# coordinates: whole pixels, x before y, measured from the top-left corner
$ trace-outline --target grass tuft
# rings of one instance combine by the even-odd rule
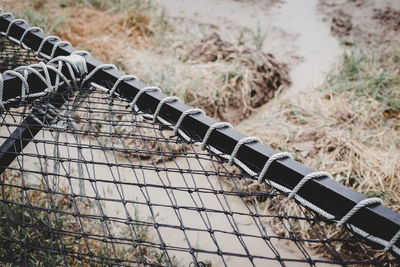
[[[400,211],[400,125],[399,105],[400,101],[400,86],[397,65],[389,64],[388,58],[398,52],[394,47],[383,52],[374,52],[364,48],[357,47],[345,53],[336,70],[329,75],[325,85],[319,90],[291,96],[285,99],[274,99],[263,109],[264,113],[240,125],[241,129],[252,135],[261,136],[265,143],[277,150],[285,150],[295,154],[296,159],[312,169],[330,172],[336,181],[369,197],[380,197],[388,207],[398,212]],[[360,248],[352,248],[351,244],[344,245],[338,244],[337,248],[342,255],[348,255],[351,260],[363,259],[367,253],[360,253]],[[315,238],[315,234],[307,223],[295,225],[296,231],[303,239]],[[304,213],[292,202],[285,198],[281,200],[289,216],[296,216]],[[326,225],[327,236],[339,238],[347,234],[332,225]],[[393,258],[391,254],[369,248],[376,259]],[[333,255],[319,243],[312,247],[319,253],[327,257]],[[270,224],[278,234],[282,225],[279,220],[271,220]],[[263,203],[266,212],[272,208],[272,203]],[[255,183],[251,187],[260,186]]]
[[[366,48],[356,46],[345,52],[338,69],[330,75],[324,89],[334,93],[340,93],[345,92],[348,97],[353,100],[359,98],[363,98],[367,101],[374,100],[378,102],[380,111],[389,110],[398,113],[400,112],[400,78],[398,65],[392,65],[390,68],[382,63],[388,60],[384,57],[390,57],[395,60],[399,53],[395,50],[388,54],[383,53],[383,51],[372,51]]]
[[[42,28],[47,34],[51,34],[55,33],[64,22],[65,18],[61,16],[54,20],[50,19],[49,18],[46,14],[47,12],[46,8],[42,7],[39,5],[41,7],[39,11],[34,8],[27,6],[22,10],[17,10],[14,15],[17,18],[21,18],[26,20],[30,25],[30,26],[34,26]]]

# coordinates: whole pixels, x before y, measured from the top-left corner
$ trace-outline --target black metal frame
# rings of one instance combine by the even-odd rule
[[[33,110],[18,126],[5,141],[1,144],[0,149],[0,175],[3,173],[9,164],[11,164],[19,154],[30,142],[43,127],[44,124],[50,122],[46,117],[46,106],[42,103],[38,103],[38,108],[43,109],[44,113],[38,112],[37,110]],[[68,98],[68,92],[66,86],[61,86],[56,94],[52,97],[41,102],[49,103],[57,109],[61,108]],[[69,78],[71,77],[65,76]]]
[[[322,209],[340,219],[360,201],[366,199],[366,197],[328,178],[309,180],[297,194]],[[349,223],[370,234],[388,241],[400,230],[400,214],[382,205],[376,205],[362,208],[347,221]],[[271,180],[292,190],[302,178],[313,170],[291,159],[283,159],[272,163],[266,175]],[[262,144],[244,144],[237,153],[237,158],[255,172],[259,173],[267,160],[277,152]],[[233,150],[238,141],[246,136],[235,130],[229,128],[214,131],[208,140],[208,144],[229,155]],[[194,140],[202,140],[208,128],[217,121],[204,114],[193,116],[187,116],[179,128],[183,130]],[[178,121],[181,114],[190,107],[180,102],[165,103],[160,112],[162,118],[174,124]],[[166,95],[158,92],[144,93],[137,104],[140,110],[145,112],[154,113],[158,104]],[[116,91],[119,95],[129,101],[146,85],[136,80],[121,81]],[[114,69],[98,70],[92,79],[98,83],[104,80],[114,84],[124,73]],[[4,101],[19,94],[15,88],[21,88],[21,81],[17,77],[4,77]],[[24,44],[36,52],[42,40],[48,36],[41,32],[28,32],[24,39]],[[9,34],[18,40],[29,26],[25,24],[13,24]],[[104,63],[90,56],[84,56],[89,72]],[[56,49],[55,56],[72,54],[76,49],[68,45]],[[43,89],[43,82],[31,75],[29,83],[33,85],[32,92]],[[13,18],[9,17],[0,17],[0,31],[5,32]],[[44,45],[42,50],[44,54],[50,55],[55,42],[47,41]],[[397,240],[395,246],[400,247],[400,240]]]

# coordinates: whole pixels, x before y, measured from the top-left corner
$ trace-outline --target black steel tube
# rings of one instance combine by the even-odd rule
[[[0,176],[8,166],[18,157],[25,147],[25,146],[29,144],[39,131],[43,128],[43,124],[39,123],[39,121],[45,121],[45,114],[43,114],[34,110],[33,112],[29,114],[27,118],[23,120],[7,139],[3,143],[0,147]],[[67,96],[64,96],[63,93],[66,87],[62,86],[56,96],[49,99],[45,102],[52,104],[56,109],[60,108],[64,104],[67,99]]]

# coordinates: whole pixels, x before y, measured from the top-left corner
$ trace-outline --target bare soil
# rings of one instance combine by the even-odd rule
[[[374,1],[372,0],[354,0],[350,1],[344,0],[319,0],[319,9],[325,16],[325,20],[331,24],[331,32],[343,41],[352,43],[354,41],[372,45],[378,45],[384,43],[400,42],[399,28],[400,30],[400,2],[393,0]]]
[[[228,42],[222,40],[219,34],[215,33],[202,39],[199,44],[190,45],[184,60],[187,64],[199,62],[205,64],[218,61],[230,62],[247,67],[248,73],[247,77],[232,74],[226,78],[226,85],[220,96],[214,101],[210,101],[209,95],[205,94],[204,91],[194,92],[186,97],[186,102],[191,102],[196,100],[196,106],[203,108],[209,116],[216,117],[224,121],[228,121],[235,124],[250,116],[253,111],[274,98],[277,91],[287,89],[290,83],[290,79],[288,73],[288,68],[286,64],[278,62],[272,54],[259,51],[244,46],[238,47]],[[247,87],[248,91],[241,90]]]

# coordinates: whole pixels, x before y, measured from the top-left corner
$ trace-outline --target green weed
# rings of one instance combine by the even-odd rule
[[[43,8],[39,11],[37,11],[33,8],[29,6],[26,6],[24,10],[13,12],[15,13],[15,17],[25,19],[28,23],[29,21],[30,26],[36,26],[41,28],[48,34],[52,34],[62,25],[64,21],[64,17],[59,17],[54,21],[49,19],[49,18],[46,14],[46,10],[47,9]]]
[[[259,22],[257,22],[257,27],[255,31],[250,31],[252,37],[251,41],[252,39],[253,44],[257,50],[261,51],[263,47],[264,42],[267,35],[267,33],[262,31],[261,26]]]
[[[378,101],[380,106],[381,111],[389,109],[397,113],[400,112],[400,77],[397,69],[384,66],[383,52],[378,50],[374,52],[358,46],[356,46],[345,52],[337,70],[329,75],[324,89],[334,93],[337,92],[347,92],[347,96],[351,97],[352,99],[362,97]],[[398,56],[394,51],[393,60]]]

